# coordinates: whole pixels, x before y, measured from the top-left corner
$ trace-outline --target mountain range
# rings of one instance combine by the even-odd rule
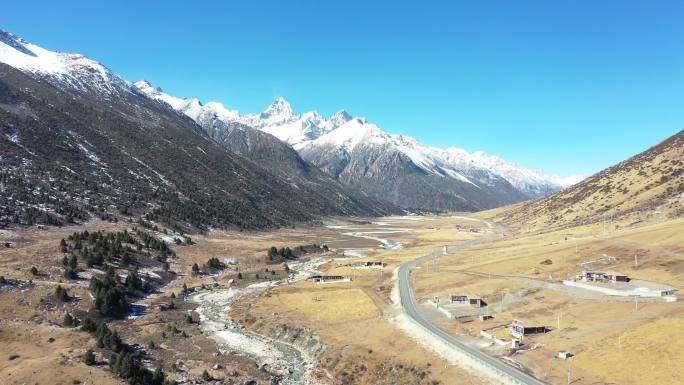
[[[327,119],[314,110],[298,115],[284,98],[279,97],[261,113],[241,115],[238,111],[229,109],[219,102],[202,103],[196,98],[182,98],[170,95],[144,80],[134,84],[149,97],[164,103],[193,119],[204,128],[219,135],[220,127],[228,127],[231,132],[235,127],[250,128],[272,135],[293,147],[304,159],[344,184],[408,209],[448,211],[453,210],[480,210],[548,195],[581,180],[577,177],[565,179],[547,175],[540,171],[528,169],[482,152],[471,153],[455,147],[444,149],[426,146],[411,137],[389,133],[362,117],[355,117],[344,110],[340,110]]]
[[[2,30],[0,39],[0,225],[41,223],[56,224],[84,221],[94,215],[113,220],[122,216],[140,216],[184,229],[219,227],[258,228],[279,226],[311,221],[323,215],[381,215],[402,212],[399,208],[342,185],[306,162],[288,145],[267,134],[251,130],[243,136],[238,129],[232,134],[222,128],[225,141],[216,140],[192,119],[149,98],[135,86],[101,64],[84,56],[48,51]],[[242,141],[245,153],[267,154],[271,162],[280,166],[276,171],[227,147],[240,147],[238,139]],[[298,174],[286,172],[288,163]]]
[[[314,111],[297,114],[286,100],[280,97],[261,113],[243,115],[220,104],[172,96],[145,81],[130,82],[100,63],[82,55],[50,51],[0,29],[0,141],[3,190],[0,215],[0,224],[41,222],[60,223],[83,220],[94,213],[108,219],[120,215],[141,215],[148,219],[165,221],[180,227],[221,227],[260,228],[310,221],[322,215],[382,215],[412,211],[481,210],[542,196],[562,189],[573,182],[515,165],[495,156],[453,148],[443,149],[426,146],[410,137],[388,133],[366,119],[353,116],[342,110],[327,118]]]

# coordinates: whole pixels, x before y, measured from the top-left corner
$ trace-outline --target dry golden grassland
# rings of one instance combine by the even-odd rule
[[[622,334],[619,339],[612,335],[596,342],[589,346],[586,351],[575,359],[575,364],[580,366],[591,372],[604,381],[622,384],[680,384],[684,378],[684,368],[681,364],[684,353],[684,345],[679,342],[684,332],[684,319],[663,319],[650,323],[644,324]]]
[[[10,385],[36,384],[51,385],[71,385],[79,383],[110,385],[120,384],[119,380],[112,377],[109,371],[98,367],[90,367],[82,363],[80,359],[85,351],[85,347],[94,346],[95,342],[89,334],[79,331],[27,323],[22,321],[14,322],[3,321],[0,327],[0,383]],[[99,361],[104,361],[104,357],[97,357]]]
[[[172,292],[178,294],[185,283],[188,287],[217,283],[226,284],[237,272],[233,271],[221,276],[195,276],[189,273],[194,262],[202,266],[212,257],[237,259],[240,263],[238,269],[247,276],[251,273],[282,268],[278,265],[264,265],[268,247],[293,247],[310,243],[327,244],[331,247],[359,250],[366,254],[366,258],[339,260],[324,266],[324,272],[332,274],[351,274],[349,267],[335,267],[338,262],[382,259],[388,266],[383,274],[369,270],[354,270],[355,281],[346,285],[320,285],[304,282],[277,290],[257,307],[257,314],[288,314],[285,318],[274,318],[284,322],[305,323],[322,336],[333,351],[339,351],[338,374],[361,370],[367,360],[375,365],[362,377],[361,383],[373,384],[386,375],[396,375],[400,384],[403,373],[413,375],[403,379],[420,378],[426,370],[443,383],[455,378],[464,378],[463,383],[480,383],[456,367],[444,367],[439,358],[419,347],[386,320],[385,315],[389,295],[391,271],[402,262],[413,258],[418,254],[431,252],[437,244],[455,238],[470,239],[474,234],[461,234],[450,227],[453,221],[439,217],[433,217],[426,220],[404,222],[400,219],[389,219],[394,227],[409,227],[420,230],[420,234],[407,233],[378,235],[405,243],[406,248],[394,251],[378,249],[378,241],[343,234],[353,230],[322,227],[287,229],[269,232],[245,233],[217,231],[193,237],[194,246],[174,246],[178,258],[171,260],[171,268],[182,273],[164,289],[165,293],[149,301],[169,301],[168,295]],[[33,280],[34,284],[27,292],[5,290],[0,296],[3,323],[14,318],[39,338],[47,340],[53,332],[67,332],[71,339],[60,335],[61,342],[72,349],[61,352],[63,360],[37,361],[43,373],[65,373],[65,383],[78,379],[85,382],[91,370],[103,378],[100,383],[105,383],[109,372],[79,364],[82,350],[95,344],[86,333],[58,328],[65,312],[89,308],[91,302],[86,281],[75,283],[63,283],[59,240],[77,231],[111,230],[119,231],[133,226],[125,223],[113,224],[98,221],[87,225],[47,230],[27,229],[3,234],[3,240],[12,241],[12,249],[0,249],[0,274],[10,279]],[[233,367],[227,362],[249,366],[243,357],[216,356],[216,346],[196,331],[195,326],[184,323],[186,309],[179,305],[178,310],[161,312],[153,306],[147,314],[131,321],[116,322],[113,327],[118,330],[126,342],[148,346],[153,340],[157,347],[149,350],[152,357],[163,360],[165,371],[174,377],[168,365],[178,360],[184,361],[181,374],[195,376],[216,363],[224,364],[225,370],[211,372],[221,378]],[[82,299],[66,305],[42,307],[40,300],[49,297],[58,284],[68,288],[71,295],[76,295]],[[8,362],[2,371],[16,379],[28,378],[30,369],[17,358]],[[14,346],[13,338],[7,334],[8,324],[0,328],[1,354]],[[331,224],[341,224],[356,228],[379,228],[377,224],[362,222],[351,224],[343,220],[331,220]],[[189,336],[170,335],[166,327],[174,323]],[[259,373],[248,369],[242,375],[260,378]],[[58,326],[48,328],[40,327],[40,322],[52,322]],[[34,264],[41,273],[33,277],[29,271]],[[202,350],[191,356],[186,355],[198,347]],[[22,357],[33,357],[28,350]]]
[[[445,364],[441,358],[419,346],[387,319],[394,311],[389,305],[392,271],[402,263],[433,251],[443,245],[472,239],[482,235],[463,230],[458,231],[455,226],[459,225],[468,228],[481,228],[480,223],[443,216],[432,216],[422,220],[380,219],[396,228],[409,228],[407,232],[388,234],[375,234],[380,238],[396,240],[403,244],[403,249],[387,250],[379,248],[363,249],[364,257],[352,259],[338,259],[321,267],[323,274],[353,276],[354,281],[326,284],[303,282],[279,287],[259,299],[249,310],[249,315],[258,320],[257,324],[268,322],[275,324],[299,325],[314,331],[332,349],[356,352],[369,367],[384,362],[393,362],[412,367],[429,369],[433,377],[443,384],[461,383],[466,384],[480,383],[481,381],[462,369]],[[361,261],[381,261],[386,264],[384,271],[356,269],[344,265],[355,264]],[[378,228],[377,224],[354,225],[354,230],[340,231],[364,231],[364,227],[375,232]],[[361,378],[360,383],[376,383],[382,378],[367,376]],[[343,243],[337,243],[341,247],[348,247]]]
[[[360,384],[373,384],[391,371],[401,383],[402,373],[393,371],[400,366],[426,372],[440,383],[481,383],[459,367],[445,366],[442,359],[418,345],[389,321],[396,310],[389,301],[393,272],[400,264],[432,252],[444,246],[482,237],[485,241],[453,256],[444,256],[413,271],[412,277],[418,300],[461,293],[483,297],[495,318],[484,322],[474,319],[462,322],[437,317],[436,322],[446,330],[482,344],[478,331],[519,319],[529,324],[551,326],[552,332],[527,339],[527,347],[539,343],[538,347],[512,357],[552,384],[565,382],[569,366],[576,385],[608,381],[629,384],[675,383],[684,381],[675,362],[684,358],[676,343],[666,343],[681,334],[684,303],[643,302],[638,304],[610,299],[590,300],[531,284],[528,280],[556,282],[580,272],[579,263],[600,260],[595,269],[623,272],[635,278],[684,287],[684,220],[637,222],[626,219],[609,226],[600,223],[540,234],[520,226],[521,233],[503,237],[484,232],[482,224],[451,216],[431,216],[420,219],[390,218],[352,223],[341,220],[330,221],[345,228],[300,228],[256,233],[214,232],[194,237],[195,246],[176,246],[177,258],[171,267],[183,273],[164,290],[179,293],[184,283],[189,287],[217,282],[225,285],[238,271],[221,276],[194,276],[190,273],[193,262],[201,266],[211,257],[238,259],[240,273],[261,273],[265,268],[278,269],[280,265],[264,265],[268,247],[293,247],[309,243],[327,244],[332,248],[357,250],[365,255],[360,258],[338,258],[320,268],[324,274],[352,276],[353,282],[318,284],[304,281],[279,287],[262,296],[243,313],[234,316],[256,320],[255,327],[266,324],[305,327],[316,333],[335,355],[325,362],[337,377],[356,372],[367,362],[369,371],[358,377]],[[34,321],[60,322],[66,310],[89,307],[90,299],[85,285],[62,284],[58,241],[81,228],[29,230],[4,236],[13,242],[12,249],[0,249],[0,276],[24,280],[33,279],[36,286],[25,292],[4,291],[0,296],[0,309],[4,322],[0,328],[0,353],[7,355],[27,331],[33,333],[38,341],[47,341],[56,332],[63,347],[52,352],[49,359],[35,361],[47,373],[60,373],[66,384],[72,378],[86,379],[91,369],[79,363],[80,351],[74,347],[92,346],[88,334],[37,325]],[[186,360],[188,373],[194,375],[216,359],[212,343],[183,324],[190,337],[162,339],[165,323],[183,321],[183,311],[168,313],[153,311],[120,330],[126,339],[145,344],[154,339],[161,346],[151,353],[164,360]],[[371,236],[402,242],[403,248],[389,251],[378,247],[379,241],[344,235],[351,232],[376,231],[387,226],[372,222],[383,222],[406,231]],[[55,308],[41,307],[40,300],[49,296],[60,283],[82,300]],[[0,374],[9,382],[29,377],[32,369],[16,360],[1,362]],[[177,353],[190,348],[188,344],[200,346],[208,354],[201,357],[181,357]],[[387,265],[382,270],[350,268],[360,261],[381,261]],[[577,355],[566,362],[551,357],[560,350],[569,350]],[[97,223],[87,229],[124,229],[124,224]],[[643,373],[629,378],[619,376],[638,366]],[[34,264],[42,275],[33,277],[28,271]],[[26,350],[23,356],[29,363],[34,351]],[[638,255],[638,265],[634,266],[634,254]],[[483,214],[496,217],[496,211]],[[236,356],[230,362],[243,362]],[[643,354],[652,350],[658,354]]]
[[[525,233],[477,245],[457,255],[441,257],[437,262],[414,271],[412,275],[418,298],[424,300],[436,295],[444,299],[450,294],[465,294],[481,296],[489,303],[494,319],[483,322],[476,320],[460,322],[441,318],[438,323],[453,333],[471,335],[473,342],[478,340],[479,331],[519,319],[530,325],[544,325],[552,328],[550,333],[529,338],[528,345],[541,344],[538,348],[512,357],[532,370],[535,375],[552,383],[561,383],[567,379],[568,364],[575,384],[588,384],[605,381],[630,384],[683,383],[684,377],[678,367],[661,363],[659,351],[671,360],[684,359],[684,353],[672,344],[666,344],[652,354],[643,354],[651,345],[648,341],[650,333],[671,324],[678,324],[684,316],[684,303],[645,302],[637,303],[612,298],[594,299],[581,299],[564,292],[540,287],[528,280],[557,282],[581,271],[580,263],[604,259],[591,268],[599,270],[623,272],[634,278],[664,283],[679,288],[684,287],[684,219],[637,225],[604,232],[604,226],[598,224],[542,234]],[[610,378],[609,373],[630,373],[632,366],[629,359],[600,358],[617,344],[618,336],[636,333],[633,349],[642,351],[640,365],[663,372],[657,375],[646,374],[630,377]],[[560,350],[568,350],[577,355],[566,362],[551,357]],[[652,326],[656,320],[664,320],[661,328]],[[663,332],[653,334],[654,341],[658,341]],[[634,253],[638,255],[639,265],[634,265]],[[501,301],[503,294],[507,297],[501,309]],[[606,365],[612,365],[609,372]]]
[[[681,216],[684,199],[684,176],[681,172],[683,167],[684,151],[682,144],[682,134],[679,133],[655,146],[647,151],[593,176],[552,196],[492,210],[481,215],[504,222],[515,228],[529,228],[535,230],[543,230],[550,227],[577,225],[584,219],[600,220],[603,215],[614,215],[621,216],[627,214],[635,221],[660,221],[666,218]]]
[[[379,313],[378,309],[373,301],[365,294],[363,290],[357,288],[349,289],[330,288],[325,290],[307,290],[299,292],[276,294],[283,307],[306,316],[306,317],[319,322],[330,324],[358,321],[370,318],[375,318]]]

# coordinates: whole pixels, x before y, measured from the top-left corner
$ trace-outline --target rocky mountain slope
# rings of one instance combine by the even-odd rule
[[[139,90],[151,98],[171,107],[191,118],[205,130],[208,136],[231,151],[244,157],[273,173],[278,174],[292,183],[309,186],[325,196],[333,197],[339,195],[351,197],[361,202],[366,202],[383,210],[396,210],[386,202],[368,196],[358,190],[344,186],[338,181],[303,159],[289,144],[285,143],[269,133],[251,127],[237,121],[238,112],[226,110],[220,103],[210,103],[203,105],[196,99],[184,99],[171,96],[146,81],[139,81],[133,84]]]
[[[552,228],[615,219],[634,214],[645,214],[643,216],[679,217],[684,215],[684,130],[672,136],[641,153],[602,171],[563,191],[538,200],[523,203],[503,210],[498,215],[500,219],[511,224],[522,224],[535,228]]]
[[[321,215],[377,215],[392,212],[393,207],[337,187],[322,186],[305,179],[293,180],[226,149],[193,120],[163,104],[150,99],[135,86],[100,64],[82,56],[49,51],[0,30],[0,192],[0,226],[16,223],[28,224],[39,223],[58,224],[88,220],[93,214],[105,218],[140,215],[184,228],[230,227],[251,228],[270,227],[312,220]],[[250,136],[243,136],[243,143],[250,140]]]
[[[217,127],[229,127],[234,124],[253,128],[272,135],[293,146],[305,160],[347,185],[376,197],[386,199],[405,208],[447,211],[452,210],[467,210],[472,211],[495,207],[553,193],[574,182],[546,175],[540,171],[530,170],[480,152],[472,153],[456,148],[443,149],[425,146],[413,138],[387,133],[364,118],[354,117],[342,109],[327,119],[315,111],[297,114],[285,99],[277,98],[263,113],[240,115],[238,111],[226,109],[221,103],[211,102],[204,105],[197,99],[184,99],[169,95],[142,80],[135,84],[151,98],[164,102],[190,117],[210,131]]]

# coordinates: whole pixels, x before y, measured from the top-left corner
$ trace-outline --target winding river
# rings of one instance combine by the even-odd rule
[[[313,374],[314,365],[312,360],[306,358],[306,353],[296,347],[244,329],[228,316],[228,311],[241,297],[249,293],[265,291],[285,281],[266,281],[253,284],[243,288],[233,288],[196,292],[186,299],[199,305],[196,311],[200,316],[200,327],[207,336],[215,341],[221,351],[229,351],[249,357],[258,365],[273,376],[275,383],[287,385],[312,385],[316,383]],[[401,248],[401,244],[389,239],[379,238],[377,235],[404,232],[409,229],[397,228],[382,228],[344,233],[346,235],[379,241],[381,248],[392,249]],[[288,264],[295,273],[287,280],[291,283],[301,280],[318,273],[319,267],[331,259],[318,257],[305,262],[296,262]]]
[[[202,331],[216,342],[221,351],[228,351],[244,355],[255,361],[257,365],[272,375],[280,384],[289,385],[307,385],[314,384],[312,373],[313,369],[312,360],[306,359],[306,354],[293,345],[287,344],[244,329],[228,316],[228,311],[241,297],[249,293],[264,291],[285,282],[281,281],[266,281],[253,284],[243,288],[232,288],[197,292],[189,296],[187,300],[199,305],[196,311],[200,316],[200,327]],[[305,262],[296,262],[289,264],[290,268],[297,272],[289,278],[289,282],[299,281],[317,272],[318,267],[327,262],[326,258],[316,258]]]

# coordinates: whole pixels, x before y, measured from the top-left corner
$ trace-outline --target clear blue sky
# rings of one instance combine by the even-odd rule
[[[482,150],[525,165],[563,176],[594,172],[634,154],[684,128],[684,1],[508,1],[281,1],[47,1],[9,1],[3,4],[0,26],[49,49],[83,53],[104,63],[130,80],[145,78],[178,96],[197,97],[203,101],[216,100],[244,112],[262,111],[277,95],[285,96],[299,113],[314,108],[327,115],[341,108],[369,119],[389,131],[414,136],[425,143],[444,147],[454,145],[471,151]]]

